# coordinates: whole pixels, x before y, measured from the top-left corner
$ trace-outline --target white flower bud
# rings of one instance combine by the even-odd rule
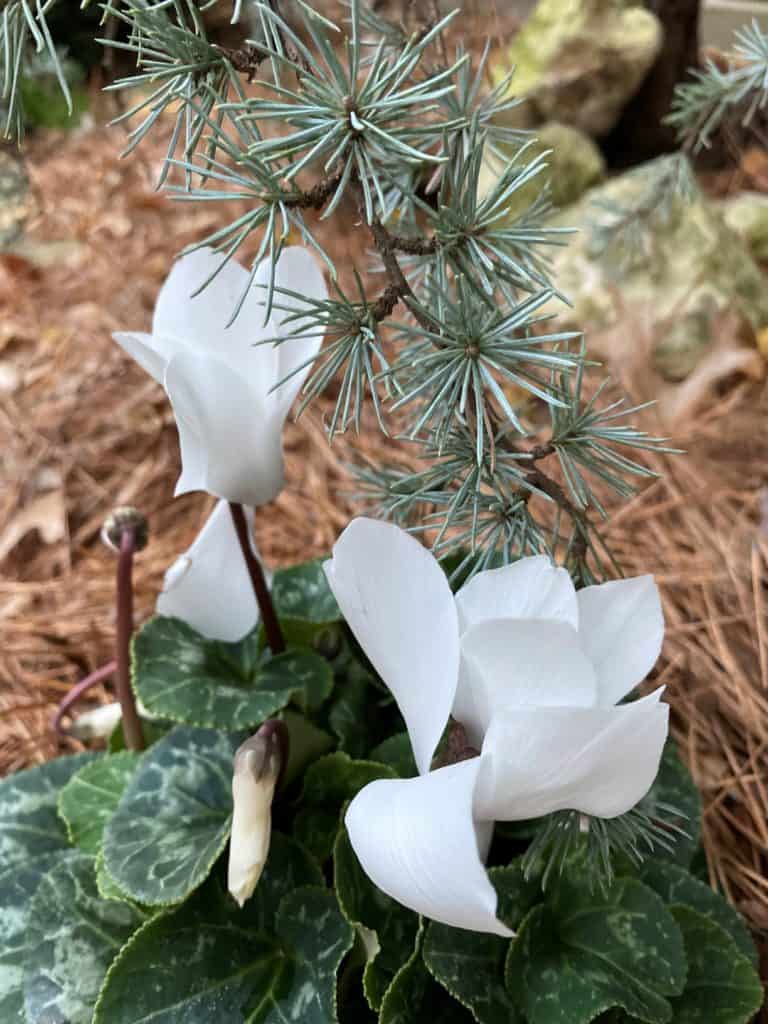
[[[232,788],[234,806],[228,870],[228,889],[241,908],[253,893],[261,875],[268,855],[271,835],[271,807],[283,760],[279,728],[283,723],[269,722],[243,744],[235,754]]]
[[[109,737],[120,721],[122,713],[120,703],[114,702],[91,709],[77,716],[74,720],[69,730],[71,735],[82,741],[102,739]]]

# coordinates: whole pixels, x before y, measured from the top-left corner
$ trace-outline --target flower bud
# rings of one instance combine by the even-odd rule
[[[139,551],[146,547],[148,540],[148,523],[146,517],[136,509],[130,506],[124,506],[115,509],[105,521],[101,531],[101,539],[109,547],[118,553],[121,548],[122,534],[128,529],[132,530],[134,535],[134,550]]]
[[[89,710],[77,716],[73,721],[69,730],[69,734],[82,741],[88,741],[108,738],[121,720],[122,710],[119,702],[112,702]]]
[[[228,870],[228,889],[241,908],[253,893],[261,875],[268,855],[271,835],[271,809],[273,797],[285,759],[284,743],[286,738],[283,723],[272,720],[264,724],[257,733],[242,744],[235,754],[232,788],[234,806]]]

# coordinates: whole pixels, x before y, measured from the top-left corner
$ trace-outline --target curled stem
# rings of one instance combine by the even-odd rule
[[[133,582],[132,578],[133,558],[136,547],[135,529],[127,527],[121,533],[117,570],[116,690],[122,711],[123,731],[127,747],[131,750],[138,751],[144,749],[145,744],[141,722],[137,711],[130,678],[130,644],[133,631]]]
[[[277,617],[263,570],[251,547],[247,523],[242,505],[230,502],[229,507],[238,540],[258,604],[268,643],[273,655],[284,652],[286,648],[284,637]]]
[[[63,718],[85,693],[100,682],[105,680],[115,673],[117,666],[116,660],[112,660],[99,668],[74,685],[58,706],[52,721],[52,729],[61,736],[65,731],[62,726]]]

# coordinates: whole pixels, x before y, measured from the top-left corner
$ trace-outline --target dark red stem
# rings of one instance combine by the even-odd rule
[[[62,734],[66,731],[62,728],[62,722],[64,717],[89,689],[108,678],[116,671],[117,661],[113,660],[91,673],[72,687],[59,705],[52,721],[52,728],[57,734]]]
[[[285,642],[261,564],[254,554],[250,541],[249,531],[242,505],[230,502],[230,512],[244,560],[250,576],[255,596],[258,604],[268,643],[273,655],[284,652],[286,648]]]
[[[138,751],[144,749],[145,744],[141,722],[137,712],[130,676],[130,646],[133,630],[133,583],[132,579],[133,559],[135,548],[135,530],[126,527],[121,534],[117,570],[116,689],[122,712],[123,732],[128,749]]]

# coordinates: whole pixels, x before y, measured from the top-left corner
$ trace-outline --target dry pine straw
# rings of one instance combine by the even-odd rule
[[[0,256],[0,621],[0,773],[9,772],[79,747],[74,741],[58,741],[48,728],[52,710],[73,682],[111,658],[114,626],[112,595],[114,562],[97,538],[104,517],[117,504],[136,504],[151,518],[152,540],[137,564],[138,619],[149,615],[164,569],[193,540],[212,504],[201,494],[172,500],[179,455],[170,409],[160,389],[109,340],[113,329],[148,329],[155,296],[176,252],[217,225],[223,211],[210,205],[175,205],[152,191],[163,143],[151,143],[131,161],[117,159],[122,137],[115,129],[37,140],[30,149],[30,168],[38,207],[30,237],[69,243],[50,266],[41,267],[15,255]],[[768,636],[766,593],[768,549],[766,393],[752,384],[733,390],[674,440],[689,451],[685,457],[650,460],[662,476],[613,516],[606,533],[627,573],[654,572],[662,587],[668,628],[664,650],[653,683],[665,682],[674,714],[674,733],[705,797],[704,835],[712,881],[746,913],[758,930],[768,929]],[[366,422],[360,437],[343,438],[330,450],[321,425],[326,403],[286,429],[287,488],[257,519],[259,546],[271,566],[325,553],[353,513],[344,465],[356,451],[380,461],[398,447]],[[364,255],[359,232],[328,240],[345,266]]]

